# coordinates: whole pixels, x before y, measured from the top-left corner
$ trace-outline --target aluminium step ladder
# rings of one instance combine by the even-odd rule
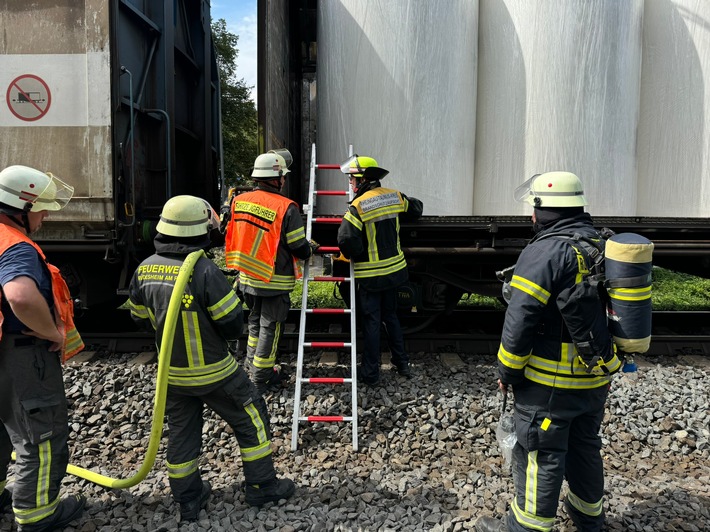
[[[298,444],[298,430],[301,422],[315,423],[326,422],[351,422],[353,450],[358,451],[356,344],[356,329],[354,267],[351,261],[349,265],[350,277],[318,276],[310,277],[309,261],[305,261],[303,273],[303,288],[299,330],[299,336],[294,404],[291,450],[296,451]],[[351,415],[315,415],[303,416],[301,411],[302,391],[303,385],[349,385],[351,389]],[[332,377],[304,377],[303,372],[305,349],[328,348],[347,348],[350,352],[350,378]],[[319,342],[307,341],[306,321],[309,314],[350,314],[350,342]],[[306,237],[310,242],[313,223],[341,223],[343,217],[329,217],[319,218],[314,216],[316,196],[347,196],[350,202],[354,197],[349,185],[345,190],[315,190],[315,170],[340,170],[340,164],[316,164],[316,145],[312,144],[309,180],[309,203],[303,206],[307,215],[306,230]],[[308,308],[308,287],[311,282],[348,282],[350,287],[350,308],[346,309]],[[339,247],[320,246],[315,253],[339,253]]]

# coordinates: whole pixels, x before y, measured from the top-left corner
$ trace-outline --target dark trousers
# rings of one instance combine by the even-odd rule
[[[288,294],[281,294],[273,296],[258,296],[246,293],[244,297],[250,311],[248,319],[247,362],[248,370],[254,383],[265,383],[272,375],[278,351],[278,344],[282,331],[283,325],[287,318],[290,305],[290,298]]]
[[[607,386],[587,390],[565,391],[527,382],[523,385],[514,387],[515,401],[515,426],[518,441],[513,451],[513,477],[516,495],[507,518],[509,532],[552,530],[554,523],[562,483],[565,478],[569,485],[569,495],[566,501],[567,507],[578,529],[588,532],[594,532],[603,530],[604,516],[602,509],[604,484],[600,431],[608,390]]]
[[[16,452],[15,479],[13,494],[13,507],[18,524],[33,522],[52,516],[59,499],[60,484],[65,474],[68,463],[68,412],[60,361],[57,353],[48,351],[49,343],[23,335],[5,335],[0,343],[0,454],[0,481],[5,480],[12,450]]]
[[[382,291],[368,291],[359,286],[358,291],[359,306],[357,316],[361,321],[361,325],[363,337],[363,346],[362,365],[360,377],[367,380],[376,380],[379,376],[381,359],[380,336],[381,325],[384,325],[393,365],[400,367],[409,363],[409,357],[404,348],[403,336],[399,320],[396,313],[397,307],[397,287]]]
[[[183,390],[172,386],[168,389],[166,404],[169,430],[167,452],[169,481],[174,498],[180,504],[200,497],[202,482],[198,462],[202,443],[203,409],[205,404],[221,417],[232,428],[239,444],[246,482],[250,484],[259,484],[275,478],[270,442],[271,434],[266,404],[243,370],[239,368],[233,375],[226,379],[222,385],[203,394],[194,389]]]

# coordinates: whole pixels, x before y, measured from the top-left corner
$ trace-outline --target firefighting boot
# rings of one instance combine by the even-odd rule
[[[211,495],[211,484],[207,481],[203,481],[200,496],[197,498],[185,503],[180,503],[180,513],[182,521],[196,521],[199,515],[201,509],[205,507]]]
[[[476,532],[507,532],[508,530],[507,526],[504,521],[491,517],[480,517],[475,523],[475,528]]]
[[[565,508],[568,515],[577,529],[578,531],[593,532],[601,532],[604,528],[604,524],[605,520],[603,512],[596,516],[585,515],[574,507],[570,502],[568,497],[565,497],[564,502]]]
[[[81,517],[86,503],[86,498],[82,495],[74,495],[61,500],[57,506],[55,511],[52,515],[34,523],[18,524],[18,532],[49,532],[62,529],[77,519]]]
[[[408,379],[411,379],[413,376],[410,366],[408,362],[404,362],[406,363],[395,365],[396,370],[399,375]]]
[[[269,502],[277,502],[283,499],[287,499],[293,495],[295,491],[295,484],[289,479],[286,478],[282,479],[274,479],[268,482],[260,484],[246,484],[245,497],[247,503],[251,506],[261,506]]]

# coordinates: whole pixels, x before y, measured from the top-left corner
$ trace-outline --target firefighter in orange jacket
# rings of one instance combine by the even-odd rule
[[[239,270],[240,274],[237,290],[242,293],[250,311],[248,321],[247,364],[251,377],[259,392],[263,394],[280,386],[282,377],[274,368],[279,340],[290,306],[290,295],[301,272],[296,259],[308,259],[312,253],[312,245],[306,240],[304,226],[297,204],[280,193],[293,158],[287,149],[260,154],[255,161],[252,177],[256,182],[256,188],[252,191],[238,195],[232,200],[226,232],[226,267]]]
[[[40,228],[49,211],[59,211],[73,196],[73,188],[54,176],[25,166],[11,166],[0,172],[0,284],[2,288],[0,358],[0,507],[6,507],[11,500],[19,532],[58,530],[81,516],[86,501],[83,495],[59,499],[60,484],[65,474],[68,461],[68,411],[60,363],[80,351],[84,346],[73,324],[73,304],[66,284],[57,268],[46,262],[43,252],[28,236]],[[13,446],[17,457],[15,482],[12,497],[5,488],[7,470]]]

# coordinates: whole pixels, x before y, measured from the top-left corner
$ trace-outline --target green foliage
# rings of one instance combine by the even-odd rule
[[[475,294],[465,294],[458,303],[458,306],[469,307],[474,307],[491,308],[494,310],[505,310],[505,305],[497,298]]]
[[[226,263],[225,250],[224,246],[221,247],[213,248],[208,251],[207,255],[218,267],[222,269],[226,269]]]
[[[346,308],[336,289],[337,299],[334,295],[334,283],[313,282],[309,284],[308,293],[308,308]],[[301,308],[303,292],[303,283],[299,280],[290,296],[292,308]]]
[[[662,268],[654,267],[653,272],[653,287],[652,300],[654,310],[710,310],[710,279],[705,279],[682,273],[673,272]]]
[[[682,273],[675,272],[654,266],[653,273],[653,289],[652,300],[654,310],[678,311],[699,310],[710,310],[710,280]],[[346,308],[339,295],[334,295],[334,285],[330,283],[310,283],[309,288],[309,308]],[[473,294],[463,296],[459,303],[460,307],[478,307],[491,308],[495,310],[504,310],[504,305],[497,298]],[[300,308],[302,300],[302,281],[297,281],[295,289],[291,294],[291,308]],[[215,248],[209,252],[210,257],[220,268],[225,269],[224,248]]]
[[[250,91],[252,87],[246,85],[245,80],[236,78],[238,35],[228,32],[225,19],[220,19],[212,22],[212,33],[220,79],[223,149],[223,165],[226,184],[227,188],[237,185],[247,185],[253,164],[257,154],[257,114],[255,105],[251,98]]]

